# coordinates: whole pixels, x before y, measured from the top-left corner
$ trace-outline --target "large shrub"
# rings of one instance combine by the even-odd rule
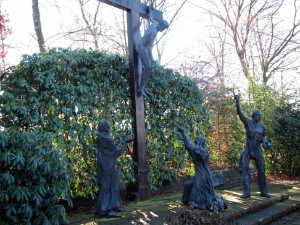
[[[52,144],[59,152],[64,153],[67,157],[68,172],[72,179],[71,189],[73,196],[85,196],[96,193],[97,188],[95,180],[96,168],[96,130],[98,121],[104,118],[111,122],[113,137],[119,132],[132,133],[132,123],[129,84],[129,74],[127,58],[118,55],[95,51],[60,49],[52,49],[45,53],[24,56],[20,63],[2,76],[3,81],[2,86],[4,93],[1,97],[2,111],[1,127],[5,130],[15,126],[15,130],[24,131],[37,127],[41,133],[48,132],[53,134]],[[178,147],[177,135],[174,131],[177,124],[186,127],[188,131],[195,134],[206,128],[208,114],[204,106],[202,93],[192,81],[172,71],[158,66],[150,77],[149,88],[154,96],[145,101],[148,156],[151,186],[154,188],[160,185],[165,181],[171,181],[175,179],[178,168],[183,167],[185,151]],[[127,185],[135,182],[132,165],[132,148],[130,147],[119,160],[119,169],[121,174],[122,184]]]
[[[300,174],[300,138],[300,110],[293,107],[296,105],[285,102],[280,107],[276,107],[275,110],[273,120],[274,118],[274,142],[276,145],[274,161],[274,171],[272,172],[283,173],[292,176],[299,176]]]
[[[41,133],[37,129],[30,132],[25,132],[8,130],[8,135],[0,130],[0,166],[1,170],[0,177],[0,194],[1,222],[6,222],[9,224],[60,224],[68,221],[64,207],[60,202],[61,199],[69,200],[69,181],[66,167],[63,156],[53,148],[51,134]]]
[[[82,196],[95,191],[94,177],[95,173],[96,151],[94,134],[97,122],[103,117],[113,122],[126,121],[125,125],[130,129],[129,98],[128,87],[126,83],[127,65],[124,59],[117,55],[108,55],[102,52],[80,50],[53,49],[48,52],[39,54],[25,55],[19,64],[11,68],[10,72],[3,75],[2,88],[4,92],[1,101],[3,105],[1,126],[7,129],[14,127],[19,130],[25,130],[34,127],[39,128],[41,132],[50,132],[53,136],[53,144],[57,150],[66,155],[68,172],[72,179],[71,191],[73,195]]]

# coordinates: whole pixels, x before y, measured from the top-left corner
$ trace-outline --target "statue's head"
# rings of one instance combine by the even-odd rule
[[[195,140],[195,144],[198,145],[203,146],[201,147],[205,147],[205,144],[206,140],[202,135],[198,135]]]
[[[253,110],[252,115],[252,119],[257,122],[260,122],[261,118],[261,114],[259,110]]]
[[[110,126],[108,122],[109,121],[107,121],[104,119],[102,119],[98,124],[98,131],[101,132],[108,132],[110,130]]]
[[[158,24],[157,26],[157,30],[160,31],[162,31],[169,27],[169,23],[165,20],[161,20]]]

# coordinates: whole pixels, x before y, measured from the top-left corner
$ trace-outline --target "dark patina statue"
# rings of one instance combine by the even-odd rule
[[[270,197],[267,190],[266,180],[265,173],[265,162],[262,150],[260,145],[267,149],[271,149],[271,142],[265,139],[266,128],[260,123],[261,115],[260,111],[256,110],[252,111],[252,120],[248,118],[242,113],[240,105],[240,95],[233,95],[236,102],[237,115],[238,114],[240,119],[243,123],[246,130],[246,143],[244,149],[240,158],[240,170],[243,183],[244,187],[244,193],[239,197],[243,198],[247,198],[251,196],[250,191],[250,184],[249,165],[250,159],[254,160],[256,166],[258,177],[257,179],[260,193],[264,197]]]
[[[110,129],[110,124],[104,119],[99,122],[98,127],[97,150],[97,174],[99,189],[100,190],[97,201],[95,211],[96,219],[100,213],[104,213],[108,216],[113,217],[117,217],[121,216],[117,213],[125,210],[121,208],[120,181],[118,171],[116,167],[116,163],[117,159],[125,150],[127,143],[134,141],[132,138],[124,138],[123,135],[118,136],[117,141],[114,141],[109,133]]]
[[[147,90],[146,86],[149,79],[150,73],[155,66],[155,62],[153,58],[152,51],[152,47],[158,33],[166,29],[169,25],[167,21],[163,20],[162,19],[159,23],[153,19],[152,12],[151,8],[149,6],[149,19],[151,24],[149,26],[146,30],[143,37],[142,37],[140,42],[136,44],[135,48],[142,63],[142,72],[139,84],[138,91],[138,95],[143,95],[144,97],[148,97],[151,95]]]
[[[195,176],[188,180],[184,183],[184,187],[182,199],[182,203],[185,204],[191,203],[195,205],[200,209],[206,209],[211,210],[215,212],[223,212],[227,208],[227,204],[222,196],[216,194],[214,190],[212,179],[212,175],[209,166],[209,154],[207,149],[205,146],[205,139],[201,134],[196,138],[195,142],[191,141],[187,134],[185,132],[183,128],[177,126],[177,130],[181,135],[181,140],[184,140],[185,147],[192,159],[194,164],[195,170]]]

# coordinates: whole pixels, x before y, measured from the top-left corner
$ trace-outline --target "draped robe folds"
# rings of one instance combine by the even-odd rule
[[[100,190],[100,192],[97,200],[95,212],[97,213],[102,212],[108,212],[112,210],[117,209],[121,206],[120,185],[120,180],[118,172],[116,165],[117,159],[122,153],[126,149],[122,147],[118,148],[117,143],[114,142],[111,136],[107,133],[103,132],[98,132],[97,148],[98,152],[97,159],[97,173]]]
[[[207,150],[205,146],[197,145],[189,139],[187,135],[183,133],[183,139],[187,150],[193,161],[195,170],[195,176],[188,180],[184,184],[184,189],[182,199],[183,204],[191,203],[191,202],[201,209],[206,209],[211,210],[217,212],[223,212],[227,207],[226,203],[222,196],[215,194],[214,187],[212,181],[212,175],[209,166],[209,155]]]

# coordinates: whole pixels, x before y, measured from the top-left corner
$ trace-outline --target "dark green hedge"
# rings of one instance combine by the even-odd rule
[[[132,134],[131,127],[132,120],[130,110],[129,76],[127,59],[119,55],[96,51],[60,49],[52,49],[45,53],[24,56],[19,64],[11,68],[9,72],[1,76],[2,84],[1,88],[4,92],[0,98],[2,119],[0,125],[5,132],[31,132],[38,129],[41,134],[51,133],[53,137],[52,143],[53,147],[66,156],[66,162],[71,180],[71,190],[72,196],[86,196],[95,193],[97,189],[95,180],[96,168],[96,148],[95,143],[97,123],[104,118],[111,122],[113,136],[120,132],[124,132],[128,135]],[[151,187],[154,189],[165,181],[172,181],[176,179],[178,169],[184,166],[185,160],[185,151],[177,138],[174,127],[178,124],[187,128],[187,132],[193,136],[206,129],[208,122],[208,113],[203,103],[203,95],[194,82],[169,69],[157,66],[150,77],[149,89],[154,95],[145,101],[145,106],[148,154]],[[119,166],[123,186],[134,183],[135,179],[132,168],[132,146],[129,146],[125,154],[119,160]],[[1,152],[2,157],[5,152]]]
[[[33,129],[29,132],[23,131],[8,131],[9,134],[0,131],[0,166],[1,170],[0,177],[0,223],[6,222],[8,224],[60,224],[66,222],[67,218],[64,206],[60,202],[61,199],[69,200],[69,178],[67,174],[67,169],[62,154],[54,149],[52,143],[52,134],[42,132],[38,129]]]
[[[279,107],[275,108],[274,113],[274,130],[275,138],[274,142],[277,148],[275,150],[273,158],[270,160],[274,160],[274,164],[272,168],[274,173],[281,173],[286,174],[290,176],[296,176],[296,177],[300,175],[300,138],[300,109],[294,106],[296,104],[284,103]]]

